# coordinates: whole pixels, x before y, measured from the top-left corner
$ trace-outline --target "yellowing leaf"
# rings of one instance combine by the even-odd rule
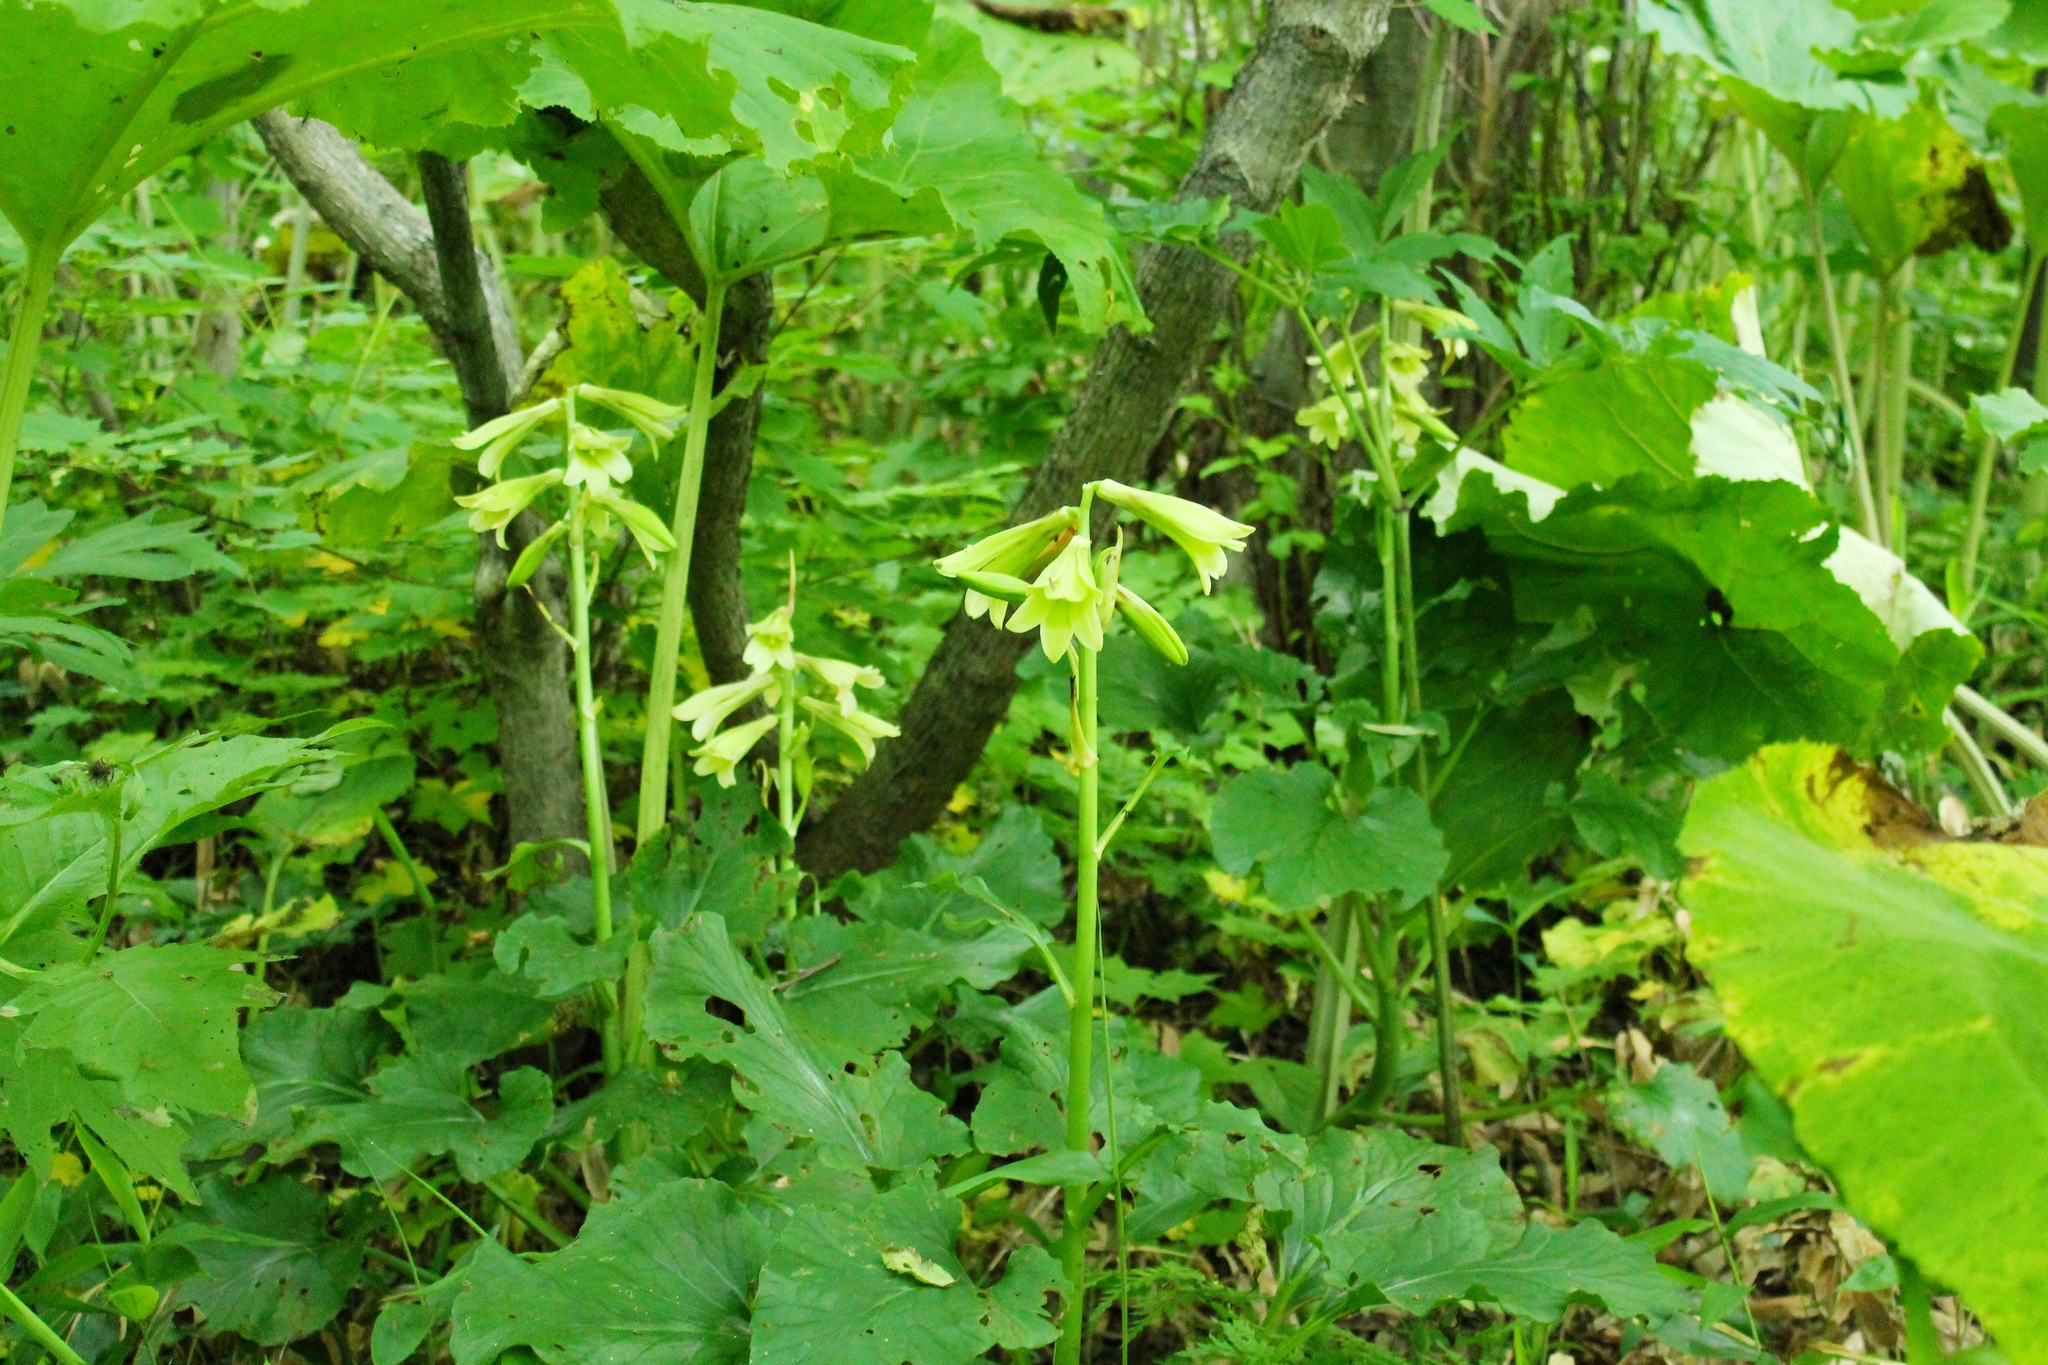
[[[68,1151],[57,1154],[51,1161],[50,1178],[55,1182],[68,1188],[75,1188],[85,1179],[86,1171],[81,1159]]]
[[[320,569],[331,574],[342,575],[355,573],[361,566],[354,562],[323,550],[316,552],[308,558],[308,567]]]
[[[881,1259],[886,1268],[897,1273],[908,1275],[926,1284],[942,1288],[952,1285],[957,1277],[911,1248],[901,1247],[888,1247],[883,1250]]]

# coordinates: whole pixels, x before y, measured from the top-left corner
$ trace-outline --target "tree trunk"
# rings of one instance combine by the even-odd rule
[[[466,170],[430,153],[420,158],[428,212],[409,203],[332,125],[271,111],[253,121],[280,166],[331,229],[404,293],[431,329],[457,374],[471,426],[503,414],[523,366],[516,326],[494,267],[474,246],[469,219]],[[500,722],[498,747],[511,843],[580,835],[584,820],[566,647],[527,592],[507,592],[504,582],[518,553],[544,526],[529,512],[508,528],[508,550],[481,536],[475,583],[476,656]],[[552,560],[530,583],[557,621],[568,620],[562,573]]]
[[[903,837],[929,824],[971,769],[1008,708],[1017,683],[1014,668],[1031,641],[957,614],[902,713],[902,738],[883,744],[870,768],[799,842],[799,859],[825,884],[847,869],[871,870],[888,864]],[[1138,294],[1153,327],[1147,334],[1116,327],[1103,339],[1066,421],[1019,503],[1014,519],[1026,520],[1078,499],[1082,483],[1105,477],[1134,478],[1189,386],[1236,285],[1231,271],[1190,249],[1161,247],[1142,252],[1137,265]],[[1347,105],[1358,67],[1383,35],[1389,9],[1384,0],[1271,0],[1266,29],[1225,105],[1212,122],[1197,161],[1178,192],[1182,200],[1226,196],[1241,206],[1266,212],[1292,189],[1308,152]],[[1231,249],[1248,256],[1250,243],[1238,239]]]

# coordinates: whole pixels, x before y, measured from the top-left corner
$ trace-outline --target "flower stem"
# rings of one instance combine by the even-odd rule
[[[698,328],[693,399],[690,407],[675,509],[671,529],[676,544],[666,561],[647,707],[647,720],[640,779],[637,839],[643,845],[657,837],[667,822],[668,777],[677,676],[694,538],[718,356],[718,341],[726,293],[724,285],[709,284]]]
[[[595,942],[607,942],[614,932],[610,888],[611,837],[609,808],[597,724],[598,711],[591,672],[590,591],[586,542],[586,498],[579,493],[572,510],[569,535],[570,587],[572,628],[575,644],[575,682],[580,748],[584,782]],[[605,1005],[604,1056],[606,1074],[615,1073],[622,1059],[616,988],[608,983],[599,988]]]
[[[785,919],[793,921],[797,913],[798,897],[795,880],[793,848],[797,823],[793,786],[795,762],[795,717],[797,698],[797,675],[791,672],[784,680],[782,701],[779,710],[777,771],[776,776],[779,823],[791,843],[777,860],[785,885],[782,913]]]
[[[0,374],[0,531],[4,529],[21,426],[34,373],[59,253],[49,249],[30,249],[4,366]]]
[[[1097,654],[1076,642],[1073,648],[1076,694],[1075,731],[1070,745],[1080,764],[1077,828],[1077,870],[1073,978],[1076,988],[1070,1011],[1066,1130],[1066,1148],[1083,1153],[1092,1150],[1091,1109],[1094,1029],[1092,984],[1095,978],[1099,920],[1098,869]],[[1085,1320],[1086,1250],[1090,1232],[1086,1183],[1065,1188],[1066,1223],[1060,1254],[1071,1292],[1063,1310],[1056,1365],[1079,1365]]]
[[[1881,540],[1881,530],[1862,439],[1855,394],[1850,378],[1847,344],[1827,256],[1818,200],[1811,186],[1805,188],[1816,260],[1816,271],[1828,334],[1838,400],[1842,407],[1844,437],[1863,533],[1873,540]]]
[[[1960,579],[1965,601],[1950,606],[1966,622],[1975,605],[1977,566],[1987,515],[1989,495],[2002,443],[1988,434],[1981,447],[1970,490],[1969,515],[1960,552]],[[2019,296],[2021,307],[2009,337],[2003,360],[1998,388],[2002,390],[2012,385],[2029,305],[2034,296],[2048,252],[2036,251],[2027,266]]]

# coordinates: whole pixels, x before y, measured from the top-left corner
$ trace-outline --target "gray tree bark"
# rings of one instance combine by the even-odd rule
[[[471,426],[504,414],[523,367],[516,322],[492,263],[474,246],[469,217],[466,169],[430,153],[420,157],[427,212],[412,204],[363,158],[352,142],[329,124],[271,111],[253,122],[285,173],[332,230],[405,294],[432,331],[456,372]],[[500,549],[492,535],[481,536],[475,581],[476,655],[500,722],[498,747],[512,843],[577,836],[584,824],[567,649],[527,592],[507,592],[504,582],[519,552],[544,526],[529,512],[508,528],[508,549]],[[559,566],[551,561],[530,583],[556,620],[567,620],[565,587]]]
[[[1017,663],[1031,641],[957,614],[900,717],[902,737],[881,746],[871,767],[799,841],[798,858],[825,884],[847,869],[872,870],[890,862],[901,839],[931,822],[972,768],[1015,693]],[[1133,479],[1195,378],[1207,343],[1235,288],[1235,276],[1224,267],[1187,248],[1159,247],[1142,252],[1136,265],[1139,296],[1153,327],[1148,334],[1113,328],[1099,347],[1070,414],[1016,508],[1014,520],[1028,520],[1078,498],[1082,483],[1105,477]],[[1230,98],[1212,122],[1195,165],[1178,190],[1181,200],[1227,196],[1237,205],[1266,212],[1292,190],[1306,156],[1348,104],[1357,70],[1385,33],[1387,0],[1272,0],[1260,44],[1240,72]],[[1251,247],[1240,239],[1230,248],[1243,258]]]

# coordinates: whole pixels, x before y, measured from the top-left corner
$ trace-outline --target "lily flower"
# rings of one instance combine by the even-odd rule
[[[455,438],[452,443],[458,450],[483,450],[478,459],[478,471],[485,479],[495,479],[506,457],[539,425],[562,407],[560,399],[550,399],[490,421]]]
[[[750,623],[745,627],[749,640],[743,654],[743,662],[757,672],[764,672],[773,666],[792,672],[797,668],[797,657],[793,647],[794,633],[791,609],[786,603],[759,621]]]
[[[598,404],[624,418],[638,429],[655,447],[673,437],[678,426],[687,413],[687,407],[668,404],[639,393],[606,388],[585,383],[577,385],[575,391],[578,397]]]
[[[696,693],[672,709],[675,720],[691,724],[692,738],[701,744],[708,740],[731,714],[759,696],[771,707],[780,700],[781,686],[772,672],[761,672],[738,682],[712,687]]]
[[[660,555],[676,548],[676,542],[668,527],[649,509],[630,499],[603,493],[593,493],[593,500],[623,521],[633,536],[650,567],[655,567]]]
[[[692,754],[695,759],[694,772],[699,775],[715,775],[722,787],[731,788],[735,783],[737,765],[745,759],[757,742],[778,724],[778,717],[771,714],[753,722],[722,731]]]
[[[1116,604],[1137,633],[1163,656],[1176,665],[1187,665],[1189,658],[1187,647],[1177,633],[1156,608],[1126,587],[1119,585],[1116,589]]]
[[[1113,480],[1102,480],[1092,484],[1097,496],[1130,512],[1162,532],[1188,555],[1202,580],[1203,592],[1209,592],[1212,580],[1227,570],[1226,552],[1243,550],[1254,528],[1231,519],[1207,507],[1171,495],[1132,488]]]
[[[1099,650],[1103,644],[1100,591],[1093,571],[1090,539],[1077,533],[1032,584],[1027,598],[1009,619],[1007,629],[1020,634],[1040,629],[1041,644],[1048,658],[1055,661],[1064,657],[1077,637],[1087,649]]]
[[[1415,320],[1442,343],[1448,354],[1455,358],[1463,358],[1469,351],[1467,335],[1478,335],[1478,325],[1472,318],[1457,310],[1409,300],[1395,300],[1392,305],[1394,310]]]
[[[564,474],[559,470],[549,470],[539,474],[497,482],[475,493],[454,498],[456,503],[470,510],[469,525],[476,532],[495,532],[501,548],[506,548],[505,529],[532,501],[548,488],[563,482]]]
[[[970,572],[995,574],[1028,581],[1032,571],[1063,533],[1074,526],[1074,509],[1062,508],[1033,521],[1003,530],[933,563],[940,574],[956,578]],[[962,604],[971,620],[988,613],[993,624],[1002,627],[1011,604],[969,587]]]
[[[631,478],[632,463],[626,454],[631,438],[615,436],[578,423],[571,429],[568,460],[564,478],[565,484],[586,486],[594,494],[608,494],[614,483],[623,483]]]
[[[801,705],[824,723],[841,732],[857,746],[866,762],[873,762],[876,739],[901,735],[896,725],[862,711],[843,712],[831,705],[813,698],[800,698]]]
[[[797,654],[796,659],[800,666],[810,671],[834,691],[836,704],[843,715],[851,716],[858,711],[858,702],[854,689],[857,685],[877,689],[884,684],[883,674],[873,667],[854,664],[848,661]]]

